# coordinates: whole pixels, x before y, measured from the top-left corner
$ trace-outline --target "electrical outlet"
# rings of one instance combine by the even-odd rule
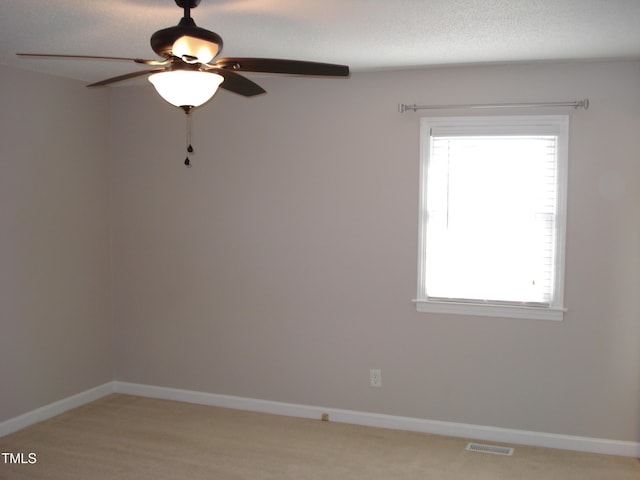
[[[370,386],[373,387],[380,387],[382,386],[381,375],[381,370],[379,369],[370,369]]]

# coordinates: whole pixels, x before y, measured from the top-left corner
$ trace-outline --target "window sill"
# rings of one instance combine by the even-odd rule
[[[416,299],[415,301],[417,311],[423,313],[439,313],[480,316],[499,317],[516,318],[542,320],[562,321],[566,308],[539,307],[474,303],[465,303]]]

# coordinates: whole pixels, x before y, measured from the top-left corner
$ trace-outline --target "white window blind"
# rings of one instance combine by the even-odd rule
[[[445,303],[524,307],[526,314],[536,309],[561,308],[562,296],[564,229],[564,165],[566,153],[566,117],[481,117],[455,121],[439,118],[423,125],[423,146],[420,261],[418,302]]]

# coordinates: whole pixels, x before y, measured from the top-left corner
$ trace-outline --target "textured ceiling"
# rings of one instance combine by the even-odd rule
[[[437,65],[622,58],[640,58],[640,0],[203,0],[191,14],[198,25],[220,34],[224,40],[223,56],[244,56],[286,58],[345,64],[358,71]],[[16,52],[95,55],[155,58],[148,40],[154,31],[177,24],[183,12],[170,0],[0,0],[0,63],[87,81],[95,81],[139,69],[138,65],[118,62],[17,59]]]

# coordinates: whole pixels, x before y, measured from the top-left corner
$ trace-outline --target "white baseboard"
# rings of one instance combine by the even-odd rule
[[[640,442],[623,441],[509,429],[381,414],[280,402],[146,385],[116,381],[112,381],[53,403],[0,423],[0,437],[4,436],[77,407],[81,406],[113,393],[119,393],[227,408],[303,418],[320,419],[323,413],[329,413],[331,421],[366,426],[410,431],[519,445],[526,445],[640,458]]]
[[[304,418],[320,419],[323,413],[329,413],[331,421],[367,426],[411,431],[519,445],[525,445],[640,458],[640,442],[634,442],[555,434],[431,420],[355,411],[287,403],[217,394],[115,381],[115,391],[120,393],[220,407]]]
[[[0,437],[4,436],[27,427],[41,421],[46,420],[67,411],[94,401],[105,396],[115,392],[115,382],[111,381],[93,388],[52,403],[0,423]]]

